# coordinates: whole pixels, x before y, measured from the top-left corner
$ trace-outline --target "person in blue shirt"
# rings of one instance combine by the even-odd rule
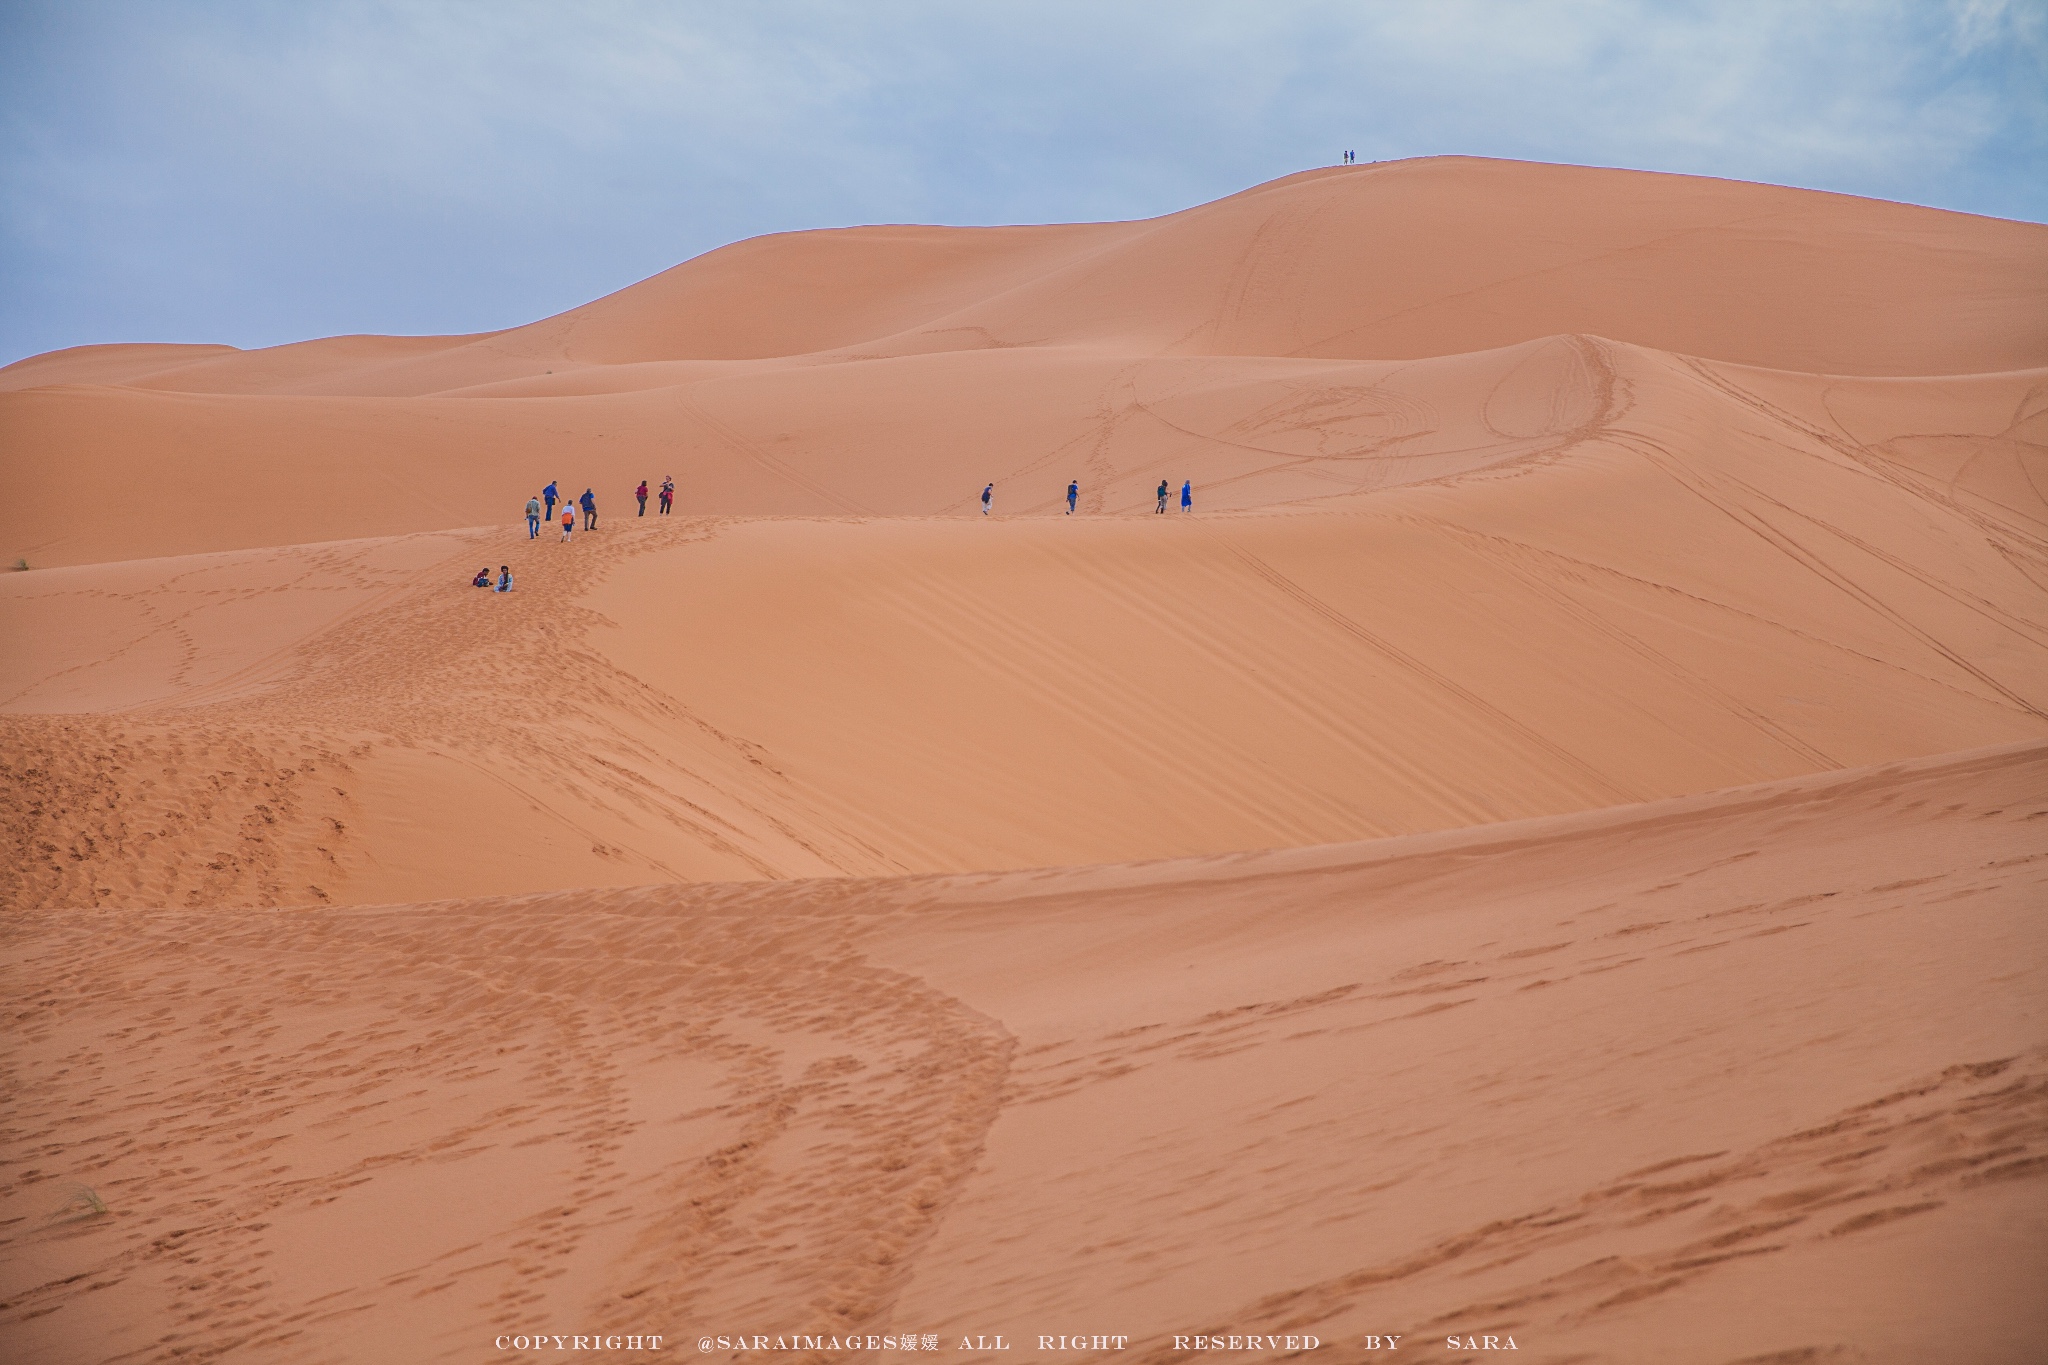
[[[545,520],[552,521],[554,514],[554,508],[560,497],[556,483],[552,481],[542,490],[542,496],[545,501]]]
[[[585,531],[594,530],[596,519],[596,503],[593,490],[587,488],[579,501],[585,515]]]
[[[1191,481],[1184,481],[1180,497],[1181,508],[1184,513],[1191,510],[1192,502]]]
[[[1070,481],[1066,496],[1068,506],[1067,515],[1073,515],[1078,497],[1078,481]]]

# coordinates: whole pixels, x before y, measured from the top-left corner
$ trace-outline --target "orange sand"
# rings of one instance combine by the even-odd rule
[[[741,242],[561,317],[485,337],[335,339],[272,349],[93,346],[0,369],[6,473],[38,515],[10,524],[0,587],[0,807],[15,1019],[0,1205],[0,1349],[18,1360],[520,1360],[498,1334],[641,1332],[695,1356],[699,1335],[936,1333],[957,1359],[1080,1361],[1040,1335],[1126,1334],[1125,1357],[1177,1361],[1190,1334],[1316,1334],[1311,1360],[1486,1359],[1444,1339],[1513,1335],[1524,1360],[2035,1361],[2048,1340],[2048,983],[2048,229],[1806,192],[1646,174],[1440,159],[1307,173],[1154,222],[1001,229],[867,228]],[[528,541],[518,511],[548,478],[600,497],[599,529]],[[630,485],[676,475],[678,515],[633,517]],[[1196,514],[1152,514],[1159,480],[1194,482]],[[463,586],[509,562],[515,594]]]

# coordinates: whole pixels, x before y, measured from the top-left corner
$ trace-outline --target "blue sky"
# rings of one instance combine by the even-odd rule
[[[1360,160],[1460,153],[1698,173],[1834,190],[2035,221],[2048,220],[2048,0],[1718,3],[1629,0],[1364,3],[1317,0],[907,0],[656,2],[486,0],[0,0],[0,363],[55,347],[109,341],[215,341],[250,347],[343,332],[454,333],[516,325],[581,303],[725,243],[764,232],[893,220],[966,224],[1149,217],[1358,151]]]

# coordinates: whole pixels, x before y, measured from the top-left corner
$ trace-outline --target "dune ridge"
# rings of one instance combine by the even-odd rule
[[[1492,1332],[1550,1361],[2032,1361],[2048,1328],[2033,1288],[2048,1267],[2048,1042],[2041,1025],[2048,736],[2048,228],[1768,186],[1437,157],[1300,174],[1155,221],[998,228],[871,226],[739,242],[555,318],[481,336],[332,338],[258,351],[167,345],[80,347],[0,369],[0,440],[38,518],[10,525],[0,586],[0,880],[15,1017],[0,1185],[0,1343],[18,1359],[539,1360],[495,1338],[540,1330],[702,1334],[933,1335],[972,1360],[1191,1360],[1190,1334],[1315,1334],[1344,1363]],[[598,528],[528,539],[519,508],[549,478],[598,491]],[[672,473],[677,515],[635,517],[627,489]],[[1120,1353],[1038,1339],[1125,1333]],[[807,1359],[892,1358],[840,1342]],[[464,586],[507,564],[512,594]],[[1188,479],[1194,512],[1153,507]]]
[[[2048,232],[2038,226],[1737,182],[1457,158],[1308,172],[1155,221],[1018,228],[877,227],[788,234],[727,246],[585,307],[524,327],[474,337],[336,338],[254,352],[95,346],[0,368],[0,426],[37,507],[63,506],[77,485],[124,492],[119,513],[12,526],[0,555],[54,565],[479,525],[517,514],[502,470],[531,470],[535,483],[574,466],[610,490],[676,472],[687,512],[927,515],[954,510],[991,478],[1025,506],[1050,505],[1074,474],[1106,486],[1123,467],[1037,468],[1047,450],[1114,443],[1143,373],[1227,380],[1318,374],[1317,361],[1406,362],[1511,350],[1558,337],[1588,336],[1721,362],[1836,376],[1941,376],[2041,370],[2048,356]],[[1338,433],[1400,419],[1373,401],[1384,363],[1334,392],[1314,423]],[[1229,437],[1228,426],[1197,426],[1191,445]],[[809,469],[820,462],[845,471],[857,488]]]

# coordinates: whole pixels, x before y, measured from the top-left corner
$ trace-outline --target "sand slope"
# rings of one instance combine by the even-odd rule
[[[12,898],[34,904],[370,901],[666,880],[915,873],[1121,860],[1349,840],[1579,810],[2048,734],[2048,507],[2030,480],[2043,394],[2041,373],[1921,381],[1918,404],[1888,402],[1897,381],[1814,381],[1581,340],[1459,360],[1432,382],[1397,376],[1374,401],[1433,392],[1437,425],[1413,445],[1339,456],[1210,442],[1217,496],[1348,488],[1274,513],[938,519],[639,517],[573,542],[486,530],[45,571],[0,579],[0,628],[38,644],[0,665],[0,694],[24,776]],[[460,587],[479,565],[513,564],[520,590],[504,598]],[[1211,387],[1182,395],[1190,421],[1238,396]],[[1157,427],[1127,437],[1133,455],[1161,446]]]
[[[1448,1333],[1513,1333],[1530,1359],[1725,1361],[1741,1358],[2030,1361],[2038,1353],[2048,1072],[2040,1031],[2048,748],[2037,744],[1529,824],[1329,848],[1100,869],[921,880],[599,892],[335,911],[43,912],[15,919],[10,952],[21,1011],[14,1107],[26,1169],[9,1181],[8,1334],[18,1358],[483,1359],[499,1332],[708,1332],[1005,1334],[1025,1350],[974,1359],[1088,1359],[1033,1349],[1038,1333],[1125,1332],[1142,1360],[1171,1360],[1176,1332],[1316,1332],[1346,1361],[1382,1332],[1439,1359]],[[62,1173],[94,1184],[108,1216],[52,1223]]]
[[[2041,852],[2048,822],[2048,229],[1763,186],[1452,158],[1306,173],[1152,222],[992,229],[870,227],[741,242],[559,317],[484,337],[332,338],[278,349],[107,345],[33,358],[0,371],[0,451],[33,516],[8,523],[0,612],[0,881],[16,1027],[0,1124],[0,1351],[18,1360],[516,1360],[493,1339],[518,1332],[740,1333],[1005,1335],[1012,1362],[1089,1356],[1038,1335],[1122,1333],[1145,1361],[1183,1360],[1175,1334],[1315,1332],[1315,1359],[1480,1358],[1444,1338],[1509,1333],[1545,1361],[2031,1361],[2048,1326],[2031,1290],[2048,1264]],[[517,511],[546,478],[600,496],[599,528],[529,540]],[[679,515],[633,518],[627,489],[672,472]],[[1187,479],[1197,510],[1155,515],[1155,488]],[[464,586],[505,563],[517,592]],[[805,1358],[892,1358],[840,1343]]]

